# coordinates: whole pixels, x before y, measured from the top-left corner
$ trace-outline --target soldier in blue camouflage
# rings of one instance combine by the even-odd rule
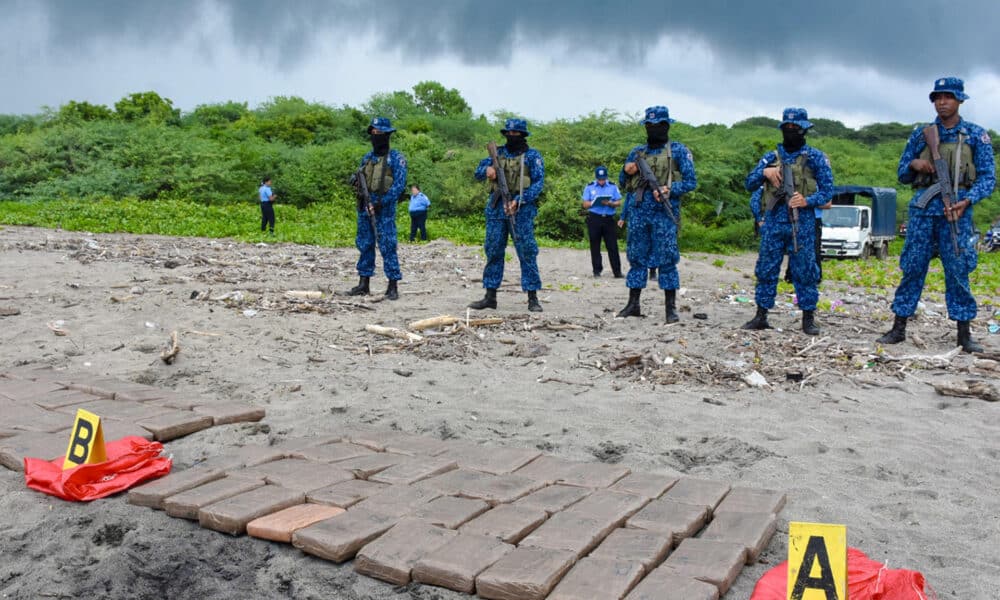
[[[995,185],[995,164],[991,140],[985,129],[961,118],[958,106],[970,97],[964,92],[964,82],[955,76],[937,79],[929,96],[937,114],[934,123],[940,138],[940,155],[948,163],[954,186],[950,210],[945,208],[941,194],[930,188],[938,181],[922,126],[914,129],[902,154],[898,167],[898,182],[912,185],[915,191],[910,203],[906,237],[899,263],[903,276],[891,307],[895,317],[892,329],[877,340],[881,344],[894,344],[905,340],[906,320],[914,314],[924,285],[930,259],[936,249],[939,253],[945,274],[945,297],[949,318],[957,322],[957,343],[966,352],[982,352],[982,347],[971,338],[970,323],[977,315],[977,304],[969,285],[969,275],[977,266],[976,236],[973,230],[973,206],[991,195]],[[951,221],[956,223],[957,239],[952,243]]]
[[[521,289],[527,293],[529,311],[542,312],[537,296],[541,281],[537,263],[538,247],[534,233],[534,221],[538,212],[537,201],[544,184],[544,165],[541,153],[527,145],[528,130],[526,121],[518,118],[508,118],[501,132],[507,143],[498,148],[497,155],[506,176],[508,186],[515,201],[513,206],[504,208],[502,201],[493,202],[495,196],[499,195],[496,180],[496,171],[489,157],[482,159],[476,168],[474,176],[478,181],[490,181],[491,189],[485,208],[486,228],[484,247],[487,260],[483,273],[484,298],[469,304],[470,309],[497,308],[496,292],[503,279],[505,253],[509,234],[513,239],[521,270]],[[514,214],[515,228],[512,236],[508,214],[505,210]]]
[[[666,106],[653,106],[646,109],[642,123],[646,128],[647,142],[632,149],[628,155],[619,177],[620,186],[627,192],[621,219],[628,222],[627,255],[630,266],[625,282],[629,290],[629,299],[625,307],[618,313],[618,317],[641,316],[640,303],[641,292],[646,286],[649,269],[658,269],[658,285],[665,293],[665,316],[667,324],[679,321],[676,311],[676,291],[680,285],[677,267],[680,257],[677,239],[680,216],[680,197],[696,188],[697,180],[692,154],[685,145],[669,139],[670,124],[674,122]],[[640,156],[646,161],[661,186],[659,190],[651,189],[639,172],[636,162]]]
[[[816,232],[814,210],[830,202],[833,192],[833,177],[828,158],[823,152],[807,145],[804,139],[807,131],[812,125],[804,108],[785,108],[780,126],[783,140],[776,150],[766,153],[746,179],[745,186],[748,191],[754,191],[764,186],[762,198],[764,221],[755,273],[757,280],[755,295],[757,310],[755,317],[741,328],[751,330],[761,330],[770,328],[767,318],[768,311],[774,306],[781,263],[785,255],[789,255],[789,267],[802,315],[802,331],[809,335],[818,335],[820,330],[815,323],[814,313],[818,299],[819,268],[816,261],[815,242]],[[790,165],[794,178],[792,195],[781,202],[782,178],[782,165]],[[790,209],[799,209],[799,224],[793,228]],[[766,207],[773,204],[770,211]]]
[[[406,185],[407,161],[400,151],[390,148],[390,136],[395,130],[387,117],[373,117],[367,129],[371,139],[372,151],[365,154],[360,163],[376,214],[376,222],[379,251],[383,259],[383,269],[389,283],[384,296],[390,300],[398,299],[397,283],[402,277],[397,252],[396,206]],[[348,295],[366,295],[370,293],[370,279],[375,269],[375,256],[376,234],[372,229],[370,218],[365,210],[357,210],[356,246],[361,253],[356,267],[359,274],[359,284],[348,291]]]

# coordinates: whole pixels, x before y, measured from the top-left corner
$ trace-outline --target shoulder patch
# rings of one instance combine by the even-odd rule
[[[987,144],[992,144],[991,139],[987,131],[984,129],[981,134],[979,139],[982,143]]]
[[[406,167],[407,164],[406,159],[404,156],[400,155],[398,162],[399,166],[404,167]]]
[[[542,156],[540,156],[535,159],[535,165],[539,167],[542,167],[543,165],[543,161],[541,157]]]
[[[686,156],[687,160],[693,162],[693,156],[690,150],[687,150],[686,152]]]

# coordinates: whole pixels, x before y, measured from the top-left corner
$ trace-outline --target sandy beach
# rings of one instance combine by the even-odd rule
[[[889,299],[835,281],[821,284],[822,297],[843,302],[838,312],[817,312],[820,337],[800,333],[800,313],[782,295],[770,319],[776,330],[746,333],[738,327],[753,315],[753,256],[684,255],[681,263],[680,324],[664,325],[662,291],[647,289],[642,299],[644,319],[614,319],[628,297],[623,280],[591,277],[587,251],[541,249],[542,313],[529,313],[512,247],[497,310],[474,314],[504,319],[499,325],[459,330],[410,343],[365,332],[366,324],[403,328],[412,321],[442,315],[467,316],[466,303],[481,297],[482,250],[441,241],[399,247],[403,274],[398,302],[337,295],[356,283],[356,250],[124,234],[101,235],[32,228],[0,228],[0,307],[18,313],[1,317],[0,369],[31,365],[111,376],[188,393],[259,404],[268,410],[264,421],[211,428],[166,444],[179,469],[239,444],[267,444],[359,424],[437,437],[537,449],[566,459],[614,462],[639,470],[679,474],[786,491],[789,502],[780,515],[778,532],[758,562],[746,567],[725,599],[747,599],[761,574],[786,558],[788,520],[847,524],[849,545],[892,567],[920,570],[941,599],[989,600],[1000,590],[1000,499],[1000,404],[938,394],[932,384],[998,377],[969,354],[931,360],[954,349],[954,326],[938,308],[912,322],[909,340],[878,355],[874,340],[890,324]],[[22,474],[0,469],[0,598],[404,598],[452,600],[469,596],[417,584],[397,588],[281,545],[219,534],[148,509],[127,505],[122,496],[82,505],[65,503],[25,488]],[[1000,350],[1000,337],[986,333],[983,310],[973,330],[994,357]],[[158,357],[175,330],[182,351],[169,366]],[[323,291],[319,300],[288,297],[292,290]],[[371,281],[376,294],[386,288],[381,271]],[[768,383],[760,388],[746,383],[754,371]],[[56,324],[69,334],[57,337],[47,324]]]

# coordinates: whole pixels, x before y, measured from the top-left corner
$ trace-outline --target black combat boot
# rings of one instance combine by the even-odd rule
[[[767,316],[768,314],[768,309],[758,306],[756,313],[754,318],[743,325],[740,329],[749,330],[761,330],[770,329],[771,327],[768,322]]]
[[[970,325],[970,321],[957,321],[957,332],[958,330],[957,340],[963,351],[967,353],[980,353],[984,351],[983,347],[971,338]]]
[[[672,290],[664,290],[665,298],[665,319],[668,324],[679,322],[679,317],[676,312],[676,290],[670,289]]]
[[[814,315],[814,311],[803,311],[802,316],[802,331],[808,335],[814,336],[819,335],[820,331],[819,327],[815,324]]]
[[[483,309],[497,309],[496,289],[486,289],[486,293],[483,299],[469,304],[469,308],[480,310]]]
[[[886,333],[877,339],[876,342],[880,344],[896,344],[906,340],[906,333],[907,317],[903,317],[896,315],[891,330]]]
[[[638,317],[642,316],[640,309],[640,298],[642,290],[641,288],[629,288],[629,299],[627,305],[616,315],[623,318],[633,316]]]
[[[537,295],[537,291],[527,291],[528,301],[528,310],[532,312],[542,312],[543,310],[538,300]]]
[[[385,293],[385,297],[389,300],[397,300],[399,297],[396,280],[389,280],[387,289]]]
[[[657,272],[657,268],[650,268],[649,271],[648,276],[648,280],[652,281],[656,281],[658,278]]]
[[[347,295],[351,296],[368,295],[370,292],[369,283],[371,278],[364,276],[360,276],[358,285],[350,289],[347,293]]]

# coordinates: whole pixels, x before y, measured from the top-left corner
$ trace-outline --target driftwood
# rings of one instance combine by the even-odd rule
[[[397,328],[387,327],[371,324],[365,325],[365,331],[378,335],[399,339],[410,342],[418,342],[423,340],[423,336]]]
[[[461,319],[457,317],[446,315],[433,317],[411,322],[408,326],[408,328],[414,331],[421,331],[427,329],[445,327],[461,321]]]
[[[178,341],[178,334],[176,330],[170,334],[170,346],[161,353],[160,357],[163,362],[170,365],[180,351],[180,347]]]
[[[305,290],[290,290],[283,293],[286,298],[305,300],[317,300],[322,298],[323,294],[321,291]]]
[[[944,367],[949,365],[952,359],[956,357],[961,351],[961,347],[957,347],[945,353],[936,355],[907,355],[896,357],[887,354],[881,357],[881,360],[889,362],[924,362],[936,367]]]
[[[939,394],[947,396],[979,398],[986,401],[993,402],[1000,401],[1000,391],[996,386],[984,381],[969,381],[965,382],[952,382],[936,383],[932,385]]]

